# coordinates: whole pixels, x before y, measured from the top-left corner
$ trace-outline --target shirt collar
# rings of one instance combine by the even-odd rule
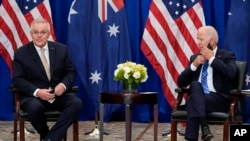
[[[214,54],[216,54],[218,47],[216,46],[213,50]]]
[[[43,49],[44,47],[45,51],[48,51],[48,44],[46,42],[45,46],[42,47]],[[40,47],[39,47],[34,44],[35,47],[38,52],[41,50],[41,47]]]

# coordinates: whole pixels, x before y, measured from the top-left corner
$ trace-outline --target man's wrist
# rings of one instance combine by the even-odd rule
[[[33,94],[34,97],[38,97],[37,94],[40,89],[36,89]]]
[[[66,91],[66,86],[62,83],[58,83],[60,84],[64,87],[64,91]]]

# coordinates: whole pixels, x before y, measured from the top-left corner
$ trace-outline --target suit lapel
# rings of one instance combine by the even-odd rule
[[[54,45],[52,44],[50,43],[52,42],[48,42],[49,53],[50,67],[51,79],[53,75],[54,65],[55,67],[55,62],[56,58],[55,60],[56,54],[56,50]]]
[[[217,49],[217,51],[215,55],[215,57],[221,60],[222,60],[223,55],[223,51],[222,51],[219,49]]]
[[[29,46],[28,45],[29,51],[30,53],[32,58],[33,58],[34,63],[38,65],[43,71],[44,73],[44,77],[47,78],[46,72],[41,60],[40,57],[33,44],[33,42],[31,42]],[[50,67],[51,79],[53,75],[54,66],[55,62],[55,49],[53,45],[52,45],[48,42],[49,53]]]
[[[37,64],[43,71],[44,69],[44,73],[46,76],[46,73],[41,60],[40,57],[33,44],[33,43],[32,41],[28,47],[28,49],[30,53],[29,53],[31,56],[35,64]]]

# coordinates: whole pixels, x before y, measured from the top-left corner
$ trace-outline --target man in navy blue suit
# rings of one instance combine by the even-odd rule
[[[186,100],[187,110],[187,121],[185,135],[185,139],[192,141],[197,141],[199,133],[199,126],[201,126],[202,135],[201,137],[203,141],[209,141],[213,136],[206,121],[206,113],[211,112],[222,112],[229,111],[230,99],[229,92],[233,85],[233,81],[236,75],[235,54],[229,51],[221,49],[217,47],[218,39],[218,34],[216,30],[211,26],[205,26],[198,29],[197,36],[198,44],[200,52],[191,56],[189,64],[185,70],[181,73],[178,79],[178,87],[185,87],[189,86],[189,91],[188,96]],[[207,80],[208,91],[203,91],[207,88],[202,87],[202,70],[204,66],[205,62],[209,63],[208,64],[206,80]]]
[[[14,54],[13,69],[13,85],[21,91],[21,108],[28,112],[28,117],[32,125],[40,135],[40,140],[51,141],[61,141],[70,126],[78,117],[82,107],[82,101],[69,91],[70,90],[75,79],[76,71],[69,57],[66,46],[59,43],[48,41],[50,34],[50,26],[49,22],[43,19],[35,19],[31,25],[30,34],[32,38],[32,41],[17,49]],[[44,117],[43,114],[47,110],[57,110],[62,112],[58,120],[50,130]]]

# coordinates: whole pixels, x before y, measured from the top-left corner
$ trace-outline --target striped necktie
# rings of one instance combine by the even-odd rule
[[[201,78],[201,82],[203,89],[203,90],[205,94],[209,94],[210,93],[209,90],[207,82],[207,78],[208,72],[207,71],[208,65],[208,61],[206,61],[203,65],[202,74]]]
[[[43,48],[41,48],[41,59],[46,72],[46,74],[49,80],[51,79],[50,72],[50,68],[47,60],[45,56],[45,49]]]

